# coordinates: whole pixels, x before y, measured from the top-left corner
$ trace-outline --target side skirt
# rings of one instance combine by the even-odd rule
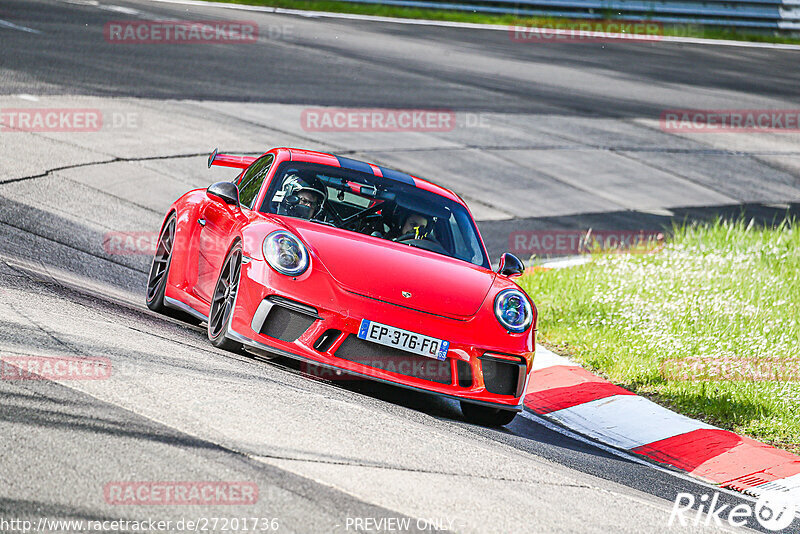
[[[208,317],[204,315],[190,306],[176,299],[169,297],[164,296],[164,303],[168,306],[175,309],[185,312],[202,321],[208,321]]]

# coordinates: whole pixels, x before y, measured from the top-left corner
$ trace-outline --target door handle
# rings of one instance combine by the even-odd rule
[[[206,220],[203,218],[199,218],[197,221],[197,223],[201,226],[205,227],[206,223]]]

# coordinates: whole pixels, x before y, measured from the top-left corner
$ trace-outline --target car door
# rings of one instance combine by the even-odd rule
[[[251,210],[274,159],[273,154],[268,154],[253,162],[242,175],[238,185],[239,189],[240,209],[230,205],[215,197],[211,197],[202,209],[198,223],[201,227],[198,250],[198,275],[197,282],[193,290],[194,295],[209,304],[221,268],[229,247],[231,234],[244,217],[240,210]]]

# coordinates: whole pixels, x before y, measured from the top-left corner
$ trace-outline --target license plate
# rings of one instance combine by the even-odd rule
[[[362,319],[358,333],[358,337],[362,339],[427,357],[443,361],[445,360],[449,347],[449,342],[368,320]]]

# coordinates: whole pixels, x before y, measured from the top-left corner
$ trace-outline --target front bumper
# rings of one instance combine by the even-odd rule
[[[296,278],[282,276],[271,270],[264,261],[253,260],[244,265],[235,307],[228,330],[229,337],[253,349],[298,359],[323,369],[342,370],[349,374],[469,402],[518,411],[522,408],[521,401],[530,375],[534,346],[531,333],[509,334],[500,328],[493,315],[487,316],[483,309],[475,317],[456,319],[423,312],[366,297],[341,289],[324,270],[318,268]],[[356,337],[361,322],[364,318],[451,342],[447,358],[444,362],[364,341]],[[338,375],[334,372],[323,376],[335,379]]]

